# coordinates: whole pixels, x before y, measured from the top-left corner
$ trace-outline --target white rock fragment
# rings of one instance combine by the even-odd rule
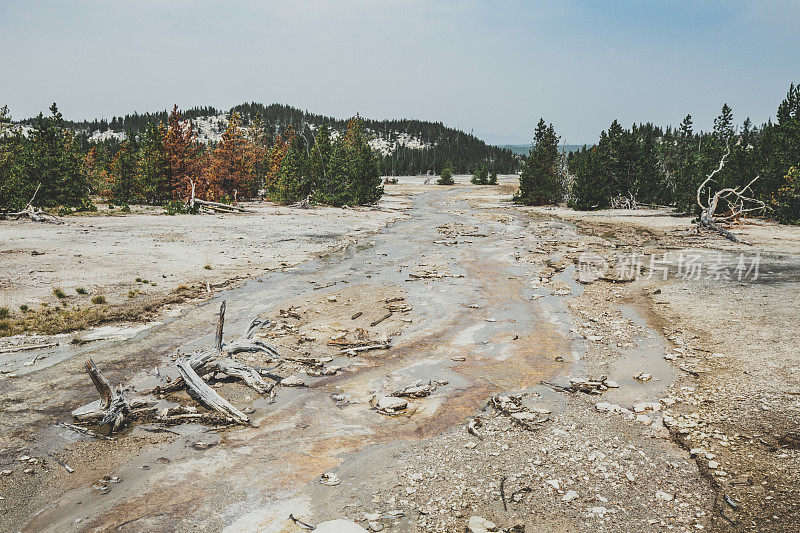
[[[407,409],[408,405],[408,401],[403,398],[391,396],[384,396],[377,401],[377,408],[382,411],[390,413],[395,413]]]
[[[305,385],[305,382],[300,378],[294,375],[284,378],[280,381],[280,385],[286,387],[301,387]]]
[[[499,531],[498,527],[492,522],[482,517],[475,516],[471,516],[468,521],[466,527],[466,533],[487,533]]]
[[[668,502],[673,500],[674,496],[673,495],[663,491],[659,490],[660,491],[657,491],[655,495],[657,501],[658,500]]]
[[[573,490],[568,490],[561,499],[562,502],[570,502],[578,498],[579,497],[579,493],[577,491]]]
[[[560,490],[560,481],[557,479],[546,480],[546,484],[553,488],[553,489],[557,491]]]
[[[322,484],[330,486],[335,486],[341,483],[340,478],[334,472],[328,472],[321,475],[320,482]]]

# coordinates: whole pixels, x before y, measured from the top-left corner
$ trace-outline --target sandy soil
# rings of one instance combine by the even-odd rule
[[[405,191],[394,190],[374,208],[341,209],[318,207],[307,209],[297,209],[265,203],[242,203],[254,213],[231,215],[162,215],[159,209],[135,209],[135,213],[110,216],[67,216],[64,225],[36,224],[24,220],[0,222],[0,306],[15,312],[20,304],[35,308],[44,303],[63,306],[90,305],[91,296],[102,295],[111,305],[127,302],[129,291],[136,291],[136,299],[171,292],[179,286],[197,282],[215,284],[236,278],[248,277],[300,262],[377,230],[401,216],[408,203]],[[67,298],[56,298],[54,289],[62,289]],[[76,294],[76,288],[87,289],[88,295]]]

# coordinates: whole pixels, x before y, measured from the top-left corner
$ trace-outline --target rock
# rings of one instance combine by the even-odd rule
[[[608,388],[619,388],[619,384],[615,381],[611,380],[605,380],[604,383]]]
[[[477,443],[473,441],[469,441],[463,446],[468,449],[474,449],[476,446],[477,448]]]
[[[716,461],[712,460],[708,462],[708,467],[712,469],[716,469],[719,467],[719,463]]]
[[[560,488],[560,481],[557,479],[546,480],[546,484],[553,488],[554,490],[558,491]]]
[[[330,486],[335,486],[341,483],[340,478],[334,472],[328,472],[321,475],[320,482],[322,484]]]
[[[365,529],[356,523],[349,520],[339,519],[319,523],[314,530],[317,533],[367,533],[368,530]]]
[[[384,527],[380,522],[375,521],[372,521],[368,523],[369,530],[375,532],[383,531]]]
[[[578,492],[573,490],[568,490],[561,499],[562,502],[570,502],[573,500],[578,498],[579,496]]]
[[[646,415],[640,414],[636,416],[636,422],[638,422],[648,426],[652,424],[652,418]]]
[[[5,476],[9,476],[14,472],[11,470],[2,470],[1,472],[0,470],[0,475]]]
[[[300,387],[305,386],[305,382],[300,378],[294,375],[282,379],[280,382],[280,385],[286,387]]]
[[[658,500],[667,502],[675,500],[673,495],[663,491],[659,490],[660,491],[657,491],[655,495],[657,501]]]
[[[647,382],[651,380],[652,378],[652,374],[647,373],[643,372],[640,372],[634,376],[634,380],[635,379],[641,382]]]
[[[632,473],[628,472],[626,474],[626,478],[631,482],[635,481],[636,478]]]
[[[471,516],[467,523],[466,528],[466,533],[486,533],[499,531],[498,527],[492,522],[484,518],[476,516]]]
[[[377,408],[382,411],[393,413],[405,410],[408,406],[408,401],[400,397],[388,396],[383,396],[377,403]]]

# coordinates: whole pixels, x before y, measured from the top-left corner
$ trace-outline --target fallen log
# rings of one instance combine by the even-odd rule
[[[219,358],[212,363],[217,367],[218,371],[230,377],[240,379],[251,388],[262,394],[269,394],[274,387],[274,383],[266,383],[256,369],[247,366],[230,358]]]
[[[189,393],[193,398],[207,407],[222,414],[227,417],[241,424],[250,425],[250,421],[248,417],[222,397],[200,378],[200,377],[192,367],[191,358],[187,358],[183,357],[178,360],[176,364]]]
[[[203,207],[213,210],[234,212],[247,213],[252,213],[253,211],[237,206],[215,202],[202,200],[195,198],[194,203]]]

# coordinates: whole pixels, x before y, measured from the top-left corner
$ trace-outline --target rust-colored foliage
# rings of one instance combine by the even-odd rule
[[[220,142],[214,150],[210,157],[210,163],[207,169],[208,195],[218,198],[225,197],[232,199],[243,195],[252,196],[257,190],[257,167],[259,152],[258,148],[251,140],[246,129],[240,127],[240,120],[236,112],[231,112],[226,130]]]
[[[187,198],[191,193],[191,181],[195,183],[195,193],[197,197],[203,198],[207,196],[209,187],[204,177],[203,167],[208,163],[208,158],[203,156],[203,148],[197,140],[193,127],[188,121],[183,121],[181,113],[176,104],[169,116],[167,129],[163,143],[168,164],[169,182],[174,199]]]

